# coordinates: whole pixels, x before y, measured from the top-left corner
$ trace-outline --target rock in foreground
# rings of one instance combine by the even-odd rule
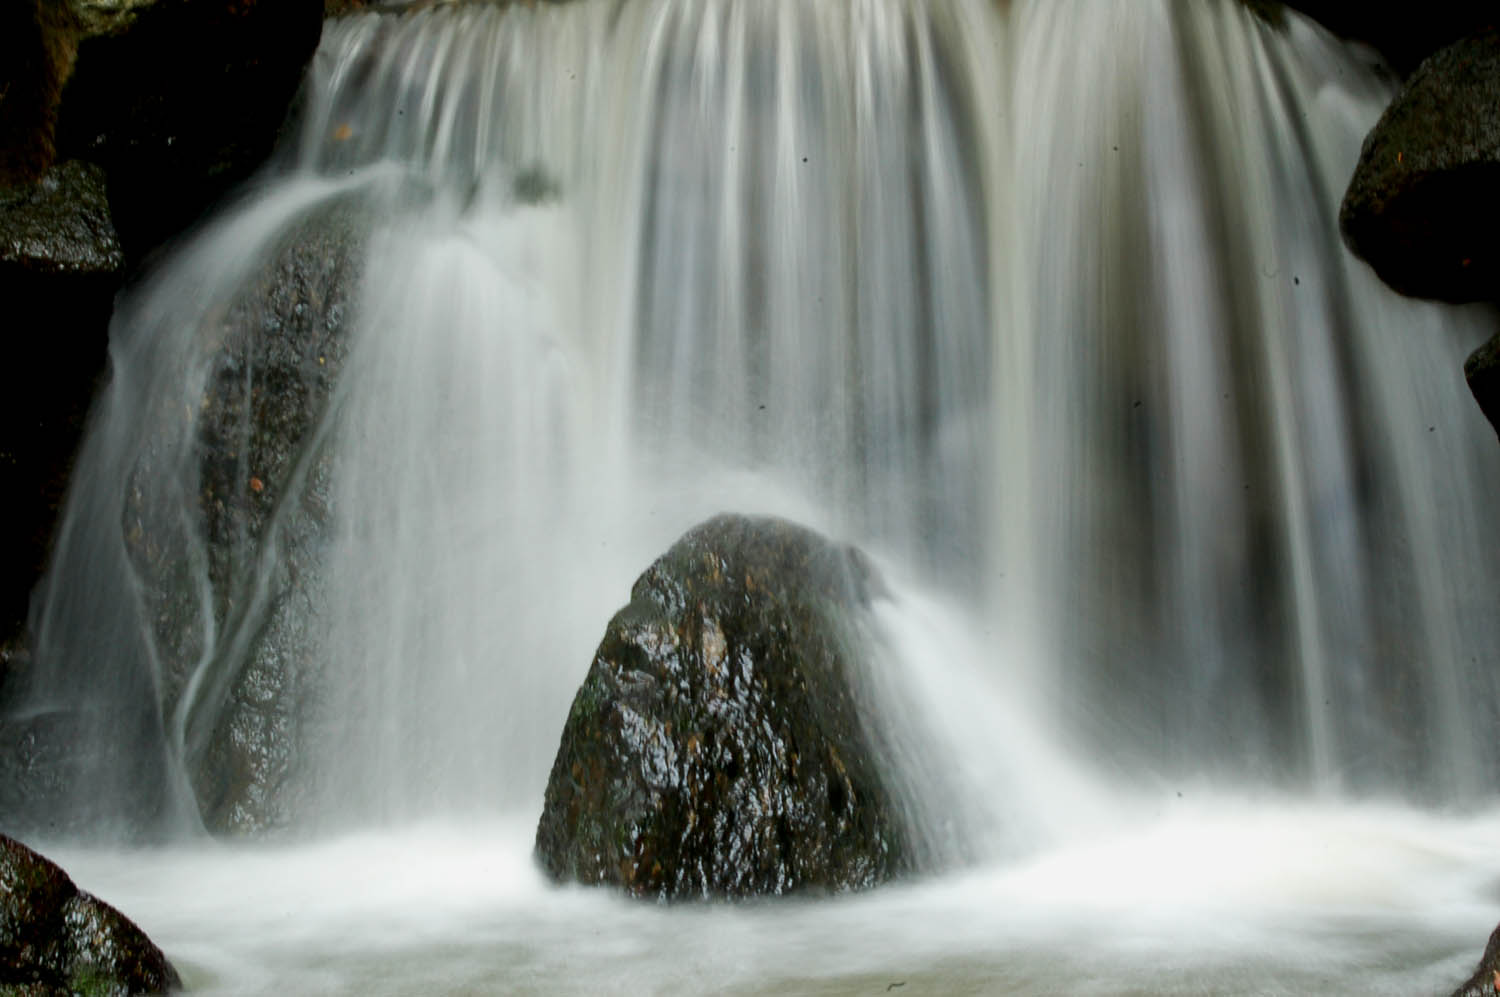
[[[545,797],[536,843],[539,862],[557,880],[618,886],[632,895],[662,899],[742,897],[869,888],[908,867],[908,833],[878,763],[875,741],[865,723],[860,692],[861,645],[853,622],[868,602],[875,579],[860,553],[784,521],[721,515],[691,530],[635,582],[630,603],[613,618],[568,717]]]
[[[107,995],[158,994],[182,988],[179,976],[161,951],[138,927],[109,905],[79,890],[58,866],[13,839],[0,834],[0,992],[34,994],[88,994]]]

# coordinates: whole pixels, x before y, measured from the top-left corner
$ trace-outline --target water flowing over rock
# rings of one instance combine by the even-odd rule
[[[1500,204],[1493,194],[1500,185],[1500,30],[1493,29],[1454,44],[1429,58],[1420,66],[1368,136],[1340,211],[1340,225],[1351,250],[1368,261],[1386,283],[1405,294],[1458,302],[1495,299],[1500,292]]]
[[[213,614],[219,627],[242,628],[245,642],[197,687],[183,721],[184,747],[200,809],[210,829],[240,833],[285,826],[295,814],[292,775],[309,714],[317,708],[319,680],[310,635],[293,621],[306,619],[306,603],[315,597],[321,552],[329,529],[328,458],[321,434],[349,345],[349,324],[355,315],[367,221],[356,206],[338,203],[304,222],[249,285],[228,318],[222,350],[202,402],[199,482]],[[201,596],[161,559],[162,551],[143,530],[133,548],[146,561],[164,608],[157,614],[159,647],[171,647],[193,628]],[[193,654],[179,653],[173,673],[182,677],[174,688],[184,688]]]
[[[28,372],[26,390],[8,385],[0,412],[0,490],[15,498],[20,556],[8,559],[0,578],[0,643],[21,642],[28,597],[39,576],[88,402],[105,369],[105,340],[111,302],[126,276],[155,247],[195,221],[206,208],[265,161],[321,31],[321,4],[315,0],[291,2],[178,3],[155,0],[15,0],[0,10],[0,292],[14,334],[5,344],[5,370]]]
[[[0,992],[39,996],[73,994],[125,997],[138,994],[161,994],[182,988],[178,973],[160,949],[130,920],[106,903],[78,889],[61,868],[15,840],[0,833]]]
[[[357,204],[336,200],[295,221],[274,242],[258,246],[230,232],[249,269],[239,287],[195,325],[162,318],[161,338],[193,341],[195,374],[174,402],[160,398],[133,414],[148,445],[112,471],[125,498],[122,519],[126,572],[152,625],[138,654],[149,654],[158,677],[148,688],[120,686],[120,665],[134,650],[121,644],[92,655],[93,681],[115,690],[117,712],[75,708],[36,711],[0,729],[11,750],[0,755],[0,802],[44,826],[57,819],[59,798],[80,772],[106,770],[121,793],[135,795],[131,824],[154,824],[166,803],[155,762],[144,769],[121,768],[121,760],[87,748],[98,732],[127,720],[157,752],[179,754],[203,820],[213,830],[241,832],[285,825],[293,802],[285,789],[305,715],[317,704],[307,636],[285,620],[308,600],[327,523],[326,460],[319,435],[347,349],[348,323],[354,314],[365,220]],[[123,377],[151,376],[130,350],[115,355]],[[12,682],[25,695],[39,679],[29,668],[16,667]],[[164,493],[188,500],[187,510],[162,516]],[[88,808],[61,821],[85,830],[95,816]],[[161,343],[148,339],[134,344],[153,358]],[[230,634],[223,647],[212,647],[213,634]],[[83,541],[65,532],[62,546]]]
[[[71,794],[87,827],[111,807],[247,831],[308,820],[363,824],[445,813],[533,812],[579,675],[538,661],[585,664],[620,587],[683,529],[726,506],[826,524],[892,566],[892,590],[935,588],[954,608],[959,677],[940,687],[926,665],[907,669],[971,735],[1028,744],[994,758],[1107,757],[1122,773],[1224,774],[1281,788],[1470,798],[1491,779],[1500,745],[1487,737],[1497,632],[1465,625],[1493,602],[1497,522],[1479,513],[1500,472],[1493,436],[1434,363],[1482,340],[1474,315],[1396,298],[1337,243],[1336,197],[1391,86],[1357,53],[1291,12],[1274,31],[1236,2],[812,0],[633,0],[629,3],[437,5],[330,21],[297,127],[273,171],[120,300],[113,337],[117,377],[102,400],[36,614],[38,640],[0,726],[44,765],[0,781],[0,797],[35,785]],[[362,279],[346,301],[349,362],[327,355],[314,299],[280,360],[255,360],[229,327],[265,265],[310,213],[357,194],[372,206],[371,238],[351,250]],[[966,689],[984,687],[1028,723],[997,724]],[[1036,812],[1068,812],[1053,779],[1034,776]],[[944,641],[912,636],[911,661]],[[999,772],[997,801],[1025,780]]]
[[[785,521],[720,516],[691,530],[635,582],[630,604],[612,619],[564,728],[537,833],[537,856],[554,879],[616,886],[635,896],[664,899],[754,896],[867,888],[910,868],[903,817],[885,777],[861,696],[859,615],[877,581],[862,555]]]

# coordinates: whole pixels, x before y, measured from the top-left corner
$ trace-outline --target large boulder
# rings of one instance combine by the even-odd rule
[[[78,889],[61,868],[15,840],[0,833],[0,991],[7,993],[116,995],[159,994],[182,988],[180,977],[165,955],[135,924],[111,906]]]
[[[868,725],[861,678],[865,650],[856,625],[877,582],[861,554],[785,521],[725,515],[691,530],[636,581],[630,603],[613,618],[569,713],[548,786],[536,841],[538,861],[555,880],[615,886],[634,896],[662,899],[741,897],[868,888],[909,868],[909,832],[881,765],[878,738]]]
[[[1349,248],[1368,262],[1385,282],[1405,295],[1459,302],[1494,299],[1500,286],[1500,202],[1493,194],[1500,186],[1500,31],[1492,29],[1470,37],[1435,54],[1420,66],[1366,139],[1340,211],[1340,226]]]

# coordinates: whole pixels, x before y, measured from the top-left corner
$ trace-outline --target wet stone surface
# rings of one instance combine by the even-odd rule
[[[634,584],[631,602],[614,617],[572,706],[551,775],[537,837],[538,860],[554,879],[619,887],[632,895],[660,899],[733,898],[869,888],[909,868],[909,835],[879,763],[859,692],[862,645],[856,624],[877,582],[861,554],[785,521],[722,515],[688,532]]]
[[[1424,61],[1369,134],[1341,207],[1340,224],[1346,243],[1389,285],[1406,295],[1458,302],[1494,299],[1500,286],[1500,244],[1494,235],[1500,224],[1500,204],[1492,194],[1500,182],[1500,30],[1488,30],[1448,47]]]
[[[78,889],[60,867],[13,839],[0,834],[0,993],[118,995],[167,993],[181,988],[180,977],[160,949],[131,921],[109,905]]]

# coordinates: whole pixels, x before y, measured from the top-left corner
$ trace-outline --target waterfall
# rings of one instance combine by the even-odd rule
[[[91,824],[250,827],[246,798],[296,826],[356,826],[444,814],[535,813],[570,696],[632,579],[691,524],[722,510],[784,514],[868,549],[893,583],[877,624],[893,652],[888,687],[916,766],[948,770],[981,805],[962,835],[984,837],[995,813],[1035,829],[1069,822],[1089,794],[1197,780],[1338,798],[1393,795],[1448,806],[1494,795],[1500,526],[1484,505],[1500,488],[1500,452],[1457,372],[1490,315],[1396,298],[1338,243],[1336,207],[1361,141],[1392,91],[1364,57],[1293,14],[1274,28],[1231,0],[952,0],[603,0],[569,5],[441,6],[329,23],[294,134],[260,177],[124,296],[111,326],[111,377],[80,455],[52,566],[32,608],[35,667],[10,690],[2,725],[28,739],[37,822],[80,811]]]

